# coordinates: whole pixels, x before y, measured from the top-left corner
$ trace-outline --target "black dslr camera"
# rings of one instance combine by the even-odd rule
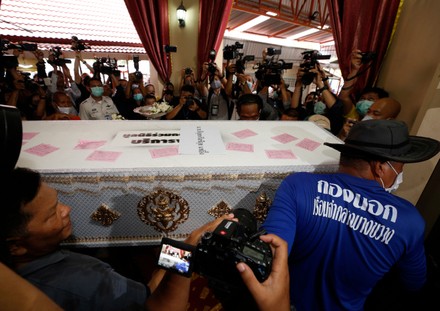
[[[184,102],[183,108],[184,108],[188,109],[190,105],[191,107],[192,103],[193,105],[194,99],[192,96],[188,96],[186,99],[185,104]]]
[[[190,276],[192,271],[196,272],[208,279],[208,283],[210,287],[223,293],[231,293],[245,289],[245,286],[235,265],[240,262],[246,263],[253,271],[257,279],[261,282],[265,281],[268,277],[271,271],[272,263],[272,252],[270,246],[258,238],[263,233],[257,231],[257,222],[253,214],[246,209],[242,208],[233,210],[234,216],[240,221],[223,220],[213,232],[206,232],[197,246],[193,246],[180,242],[165,238],[162,239],[161,251],[157,265],[183,275]],[[171,246],[173,255],[179,253],[185,255],[170,257],[167,251]]]
[[[215,73],[217,69],[214,62],[216,57],[216,52],[213,48],[212,50],[210,50],[208,58],[208,71],[211,77],[212,76],[215,74]]]
[[[377,56],[376,52],[370,51],[366,52],[362,52],[361,55],[362,55],[361,62],[364,64],[366,64],[370,62],[371,61],[375,60]]]
[[[318,60],[325,59],[330,59],[331,55],[323,55],[318,52],[319,51],[313,50],[309,50],[311,51],[306,51],[302,53],[303,57],[303,63],[301,63],[299,67],[304,69],[304,75],[303,75],[301,80],[304,85],[308,85],[312,83],[314,78],[317,74],[309,71],[315,68],[315,65],[319,63]]]

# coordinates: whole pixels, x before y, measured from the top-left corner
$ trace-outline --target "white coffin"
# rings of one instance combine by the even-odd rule
[[[270,203],[279,184],[289,174],[302,171],[313,172],[336,172],[340,153],[322,144],[326,142],[342,142],[337,138],[312,122],[302,121],[174,121],[154,120],[138,121],[116,120],[112,121],[23,121],[23,144],[17,166],[32,168],[42,173],[46,182],[59,191],[59,200],[72,208],[73,237],[64,243],[76,246],[106,246],[158,244],[163,235],[180,240],[193,230],[229,209],[243,207],[252,211]],[[231,143],[253,147],[253,152],[247,151],[227,150],[222,154],[185,155],[179,154],[153,158],[152,149],[164,150],[171,146],[160,142],[156,145],[115,145],[113,139],[122,132],[157,132],[180,131],[181,126],[195,125],[202,127],[215,127],[220,131],[223,143],[227,146]],[[271,158],[268,154],[276,154],[278,150],[289,154],[295,158]],[[92,154],[117,155],[117,158],[91,159]],[[80,146],[99,144],[88,150]],[[239,134],[251,132],[253,136],[243,137]],[[158,203],[162,197],[165,206]],[[144,197],[143,204],[139,204]]]

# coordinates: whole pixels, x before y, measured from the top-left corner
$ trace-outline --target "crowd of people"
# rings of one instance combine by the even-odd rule
[[[406,123],[395,120],[400,111],[400,104],[381,88],[366,86],[356,99],[352,90],[362,66],[360,50],[352,52],[351,71],[338,95],[334,94],[319,63],[309,70],[299,67],[293,93],[288,91],[281,76],[278,84],[265,84],[251,76],[237,71],[235,64],[228,64],[222,69],[211,63],[205,63],[199,80],[190,68],[183,69],[177,97],[173,83],[165,83],[161,96],[157,96],[154,87],[132,73],[127,81],[111,75],[107,81],[86,74],[80,75],[77,67],[83,62],[80,51],[76,55],[73,79],[66,65],[47,60],[54,69],[46,75],[41,52],[35,51],[39,70],[35,81],[31,81],[15,68],[8,68],[2,91],[4,104],[18,107],[24,120],[106,120],[118,113],[128,120],[142,118],[132,111],[137,107],[148,106],[160,101],[170,103],[171,109],[160,118],[167,120],[328,120],[326,128],[344,142],[324,145],[340,151],[339,172],[331,174],[296,173],[287,177],[280,185],[262,227],[268,233],[259,237],[271,246],[274,258],[269,279],[259,283],[250,267],[238,262],[236,266],[260,310],[362,310],[375,285],[394,268],[399,272],[403,285],[410,294],[419,292],[427,283],[427,266],[424,245],[424,220],[413,204],[392,194],[403,180],[404,164],[428,160],[440,152],[440,142],[430,138],[410,135]],[[70,207],[58,201],[56,191],[43,181],[39,172],[23,168],[16,168],[7,174],[7,181],[0,189],[5,208],[0,219],[0,259],[7,267],[0,264],[0,272],[19,283],[28,280],[26,293],[16,292],[17,297],[32,297],[56,311],[52,301],[64,309],[81,310],[103,309],[108,310],[143,309],[160,310],[185,310],[189,295],[190,279],[161,270],[154,274],[149,284],[140,284],[117,273],[108,265],[95,258],[60,249],[60,243],[71,234]],[[230,213],[196,229],[185,241],[195,246],[204,232],[213,230],[223,220],[238,221]],[[313,81],[317,88],[302,100],[306,73],[313,73]],[[8,293],[8,286],[0,286],[0,293]],[[12,305],[11,300],[4,297],[4,305]],[[49,81],[43,86],[40,80]]]
[[[0,103],[17,107],[21,111],[23,120],[101,120],[118,118],[129,120],[144,120],[149,118],[137,111],[138,107],[151,107],[157,102],[166,102],[170,107],[166,114],[162,114],[157,118],[167,120],[275,120],[287,121],[324,119],[328,125],[326,129],[344,140],[352,125],[364,118],[385,119],[395,119],[400,111],[399,101],[389,98],[389,93],[378,87],[367,86],[356,99],[352,91],[362,66],[369,65],[361,63],[362,53],[358,49],[352,52],[351,71],[338,95],[333,91],[329,82],[329,78],[318,62],[311,68],[299,66],[294,86],[290,87],[285,84],[282,73],[274,74],[270,68],[261,73],[249,74],[229,60],[221,67],[212,62],[205,62],[198,78],[191,68],[181,69],[179,86],[175,87],[170,81],[164,83],[161,94],[156,93],[154,85],[144,81],[143,76],[131,72],[126,80],[113,72],[108,72],[104,75],[95,67],[96,63],[92,65],[83,60],[81,51],[76,51],[74,63],[73,78],[65,62],[60,61],[51,52],[46,60],[42,51],[33,51],[37,62],[37,73],[32,79],[12,65],[5,69],[5,74],[2,80]],[[378,99],[386,99],[381,105],[381,113],[373,113],[370,107]],[[311,81],[316,88],[305,96],[304,91]],[[270,64],[271,60],[264,49],[262,56],[264,62]],[[305,83],[305,75],[314,79]],[[88,72],[82,73],[82,69],[85,64]],[[246,109],[242,109],[242,104],[246,104]]]

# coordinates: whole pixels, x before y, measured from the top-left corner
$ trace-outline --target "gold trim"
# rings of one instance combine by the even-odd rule
[[[150,235],[148,236],[124,236],[114,237],[110,236],[96,237],[78,237],[72,236],[62,242],[63,245],[77,244],[84,243],[92,243],[111,242],[115,243],[117,242],[121,242],[144,241],[160,241],[164,235]],[[190,234],[168,234],[167,236],[174,239],[183,239],[187,238]]]
[[[152,226],[156,231],[167,233],[176,230],[179,224],[184,223],[188,218],[190,209],[187,201],[180,196],[168,191],[160,189],[142,198],[139,202],[137,208],[139,218],[145,223]]]
[[[232,212],[232,209],[226,202],[222,201],[220,202],[209,210],[208,209],[208,214],[215,217],[216,218],[218,218],[226,214],[228,214]]]
[[[121,215],[120,213],[111,209],[105,204],[103,203],[93,214],[92,212],[91,218],[95,221],[99,222],[104,226],[109,226],[113,224],[113,222],[117,220]]]
[[[263,192],[256,198],[256,202],[253,213],[256,218],[259,222],[264,222],[267,216],[268,212],[269,209],[272,203],[271,199],[269,198],[265,192]]]
[[[266,173],[244,174],[219,174],[173,175],[166,176],[162,175],[152,176],[141,176],[137,175],[133,176],[120,176],[104,175],[88,176],[80,175],[56,176],[48,174],[43,174],[44,180],[49,183],[56,183],[68,185],[76,183],[93,184],[97,184],[101,182],[120,182],[124,183],[135,182],[174,181],[174,182],[191,181],[219,181],[226,180],[230,181],[241,180],[253,180],[276,179],[283,179],[292,173],[288,172],[289,173]]]

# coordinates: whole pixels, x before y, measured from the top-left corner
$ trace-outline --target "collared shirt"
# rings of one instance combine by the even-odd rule
[[[147,287],[141,283],[136,282],[117,273],[106,263],[94,257],[68,251],[61,250],[37,259],[18,269],[17,273],[37,287],[61,307],[65,310],[143,310],[149,291]]]
[[[102,96],[102,100],[97,101],[91,96],[80,104],[80,110],[79,115],[82,120],[112,120],[112,114],[120,114],[117,108],[110,97]]]

